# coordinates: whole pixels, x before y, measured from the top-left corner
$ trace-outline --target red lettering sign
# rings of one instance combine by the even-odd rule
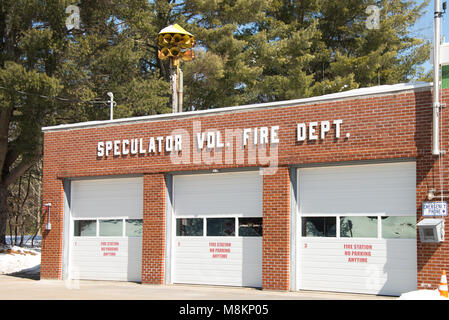
[[[116,256],[116,254],[119,250],[119,242],[107,242],[104,241],[100,242],[100,250],[103,254],[103,256]]]
[[[371,257],[371,251],[373,248],[373,246],[369,244],[368,245],[364,244],[344,244],[343,246],[344,250],[344,254],[347,258],[347,262],[354,263],[368,263],[368,257]]]
[[[209,251],[212,255],[210,256],[215,259],[227,259],[228,255],[231,251],[231,243],[227,242],[209,242]]]

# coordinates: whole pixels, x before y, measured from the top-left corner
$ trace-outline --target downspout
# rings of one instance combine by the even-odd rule
[[[439,80],[440,66],[440,32],[441,34],[440,26],[441,28],[440,22],[442,14],[440,10],[441,0],[434,0],[434,37],[433,60],[434,73],[433,92],[433,116],[432,155],[440,155],[439,136],[439,130],[440,94],[439,86],[440,78]]]

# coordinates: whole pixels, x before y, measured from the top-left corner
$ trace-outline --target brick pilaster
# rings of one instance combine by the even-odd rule
[[[274,290],[289,290],[290,245],[290,188],[289,169],[286,167],[279,167],[274,175],[264,175],[263,180],[263,245],[262,268],[262,285],[263,289]]]
[[[153,284],[164,284],[165,268],[165,193],[166,187],[164,174],[148,174],[144,175],[143,188],[144,189],[143,196],[143,227],[142,250],[142,283]]]

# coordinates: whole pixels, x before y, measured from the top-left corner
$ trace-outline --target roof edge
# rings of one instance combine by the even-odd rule
[[[190,111],[179,113],[170,113],[153,115],[137,117],[108,120],[91,121],[69,124],[65,124],[53,126],[43,127],[41,131],[45,132],[60,131],[75,129],[81,129],[114,125],[127,124],[142,122],[161,120],[166,120],[204,115],[218,113],[222,113],[263,108],[285,107],[290,106],[317,102],[321,102],[366,96],[371,96],[401,91],[406,91],[432,87],[433,83],[421,82],[415,83],[404,83],[392,85],[384,85],[372,87],[355,89],[342,92],[312,97],[274,102],[228,107],[204,110]]]

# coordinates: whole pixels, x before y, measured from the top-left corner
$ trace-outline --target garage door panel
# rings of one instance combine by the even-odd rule
[[[81,180],[72,181],[71,201],[72,205],[71,211],[74,218],[111,217],[124,217],[141,219],[143,210],[143,195],[142,178],[120,178],[114,179],[109,179]]]
[[[321,275],[332,276],[348,276],[354,279],[367,276],[367,274],[375,272],[378,277],[383,277],[385,278],[390,277],[393,275],[397,278],[408,279],[410,278],[407,271],[413,271],[413,268],[408,269],[396,268],[388,268],[388,273],[385,269],[385,265],[380,263],[375,263],[355,268],[348,268],[344,262],[332,262],[332,268],[328,268],[324,264],[323,267],[318,267],[314,264],[304,264],[304,267],[313,267],[313,270],[305,271],[302,273],[304,276],[304,280],[306,281],[308,277]]]
[[[176,216],[195,215],[228,215],[254,217],[258,216],[262,216],[262,178],[257,171],[244,172],[208,174],[186,175],[174,176],[174,197]]]
[[[334,285],[338,283],[342,289],[348,289],[353,287],[357,287],[363,290],[367,290],[371,289],[371,286],[374,285],[378,288],[383,286],[383,285],[389,277],[385,274],[376,274],[376,277],[370,278],[368,274],[372,274],[378,270],[366,269],[368,270],[361,270],[361,274],[339,274],[323,273],[320,279],[313,279],[313,281],[308,282],[306,277],[304,281],[305,287],[309,283],[308,289],[312,289],[314,283],[319,284],[331,286],[331,281]],[[315,289],[326,289],[322,286]],[[314,276],[311,273],[310,276]],[[338,277],[336,278],[336,274]]]
[[[69,274],[72,279],[109,280],[128,281],[141,281],[142,249],[142,237],[128,237],[123,233],[124,219],[142,219],[143,215],[143,178],[132,178],[91,179],[71,181],[71,211],[73,222],[71,231],[72,236],[70,248],[69,267]],[[100,221],[111,218],[121,220],[121,227],[114,231],[119,231],[120,236],[100,236],[96,231],[103,230],[99,226]],[[74,235],[74,227],[77,220],[94,220],[96,224],[89,236]]]
[[[339,237],[338,228],[335,236],[323,237],[300,237],[298,249],[298,274],[299,288],[303,289],[395,295],[416,289],[417,260],[416,247],[416,239],[382,239],[382,232],[374,238]],[[298,192],[300,224],[303,216],[319,216],[336,217],[338,224],[340,216],[377,216],[377,230],[381,231],[384,226],[381,217],[386,216],[415,216],[416,206],[416,166],[414,162],[388,163],[299,169],[298,175],[299,179]],[[357,234],[363,233],[363,228],[367,228],[367,232],[373,232],[365,224],[358,224]],[[319,220],[315,219],[315,226],[320,229]],[[404,237],[409,234],[403,233]]]
[[[399,260],[403,259],[410,260],[416,256],[411,254],[405,249],[412,249],[416,244],[416,240],[411,240],[405,241],[395,240],[402,243],[395,243],[394,239],[390,241],[376,240],[376,242],[371,242],[371,247],[376,250],[354,249],[345,249],[344,245],[351,242],[355,245],[361,243],[356,240],[347,241],[345,240],[336,240],[332,243],[326,242],[320,244],[316,238],[316,244],[306,240],[302,240],[307,243],[307,248],[302,248],[304,254],[311,258],[316,257],[321,257],[325,259],[332,257],[346,257],[342,255],[342,251],[349,251],[350,253],[358,251],[369,252],[372,258],[380,257],[384,258],[389,254],[394,255],[394,260]]]
[[[229,285],[250,286],[261,286],[261,272],[262,258],[261,254],[262,238],[222,237],[212,237],[188,239],[181,237],[177,237],[175,241],[176,246],[174,255],[175,265],[174,282],[179,283],[193,283]],[[211,243],[227,244],[227,246],[210,246]],[[225,251],[219,250],[218,252],[214,249],[225,249]]]
[[[242,270],[242,262],[235,259],[235,261],[230,260],[226,259],[222,259],[219,261],[211,261],[211,258],[207,257],[202,258],[198,257],[199,258],[195,257],[195,262],[191,262],[192,258],[188,259],[187,257],[183,257],[175,260],[177,261],[175,262],[183,264],[183,268],[177,271],[176,274],[180,274],[186,270],[198,270],[198,264],[208,264],[207,268],[211,268],[222,267],[227,269],[225,270],[232,270],[237,271]],[[255,267],[259,268],[260,266],[258,262],[256,263],[246,263],[246,267],[251,270]]]
[[[244,277],[235,277],[235,271],[227,270],[216,270],[204,270],[201,272],[191,272],[183,274],[178,275],[176,283],[197,284],[209,284],[216,285],[237,286],[260,287],[260,284],[258,275],[258,271],[256,269],[254,272],[246,273]]]
[[[90,239],[86,240],[77,238],[74,242],[72,247],[71,262],[71,275],[72,279],[116,280],[125,281],[141,281],[141,255],[142,245],[141,238],[122,238],[118,240],[114,238],[102,239]],[[113,246],[102,246],[102,243],[112,243],[119,243]],[[108,247],[115,249],[112,251],[101,250]],[[109,255],[105,256],[104,253],[114,253],[113,257]]]
[[[342,275],[328,274],[324,273],[320,275],[319,279],[313,277],[314,275],[310,275],[310,281],[306,277],[303,282],[303,289],[310,290],[320,290],[346,292],[369,293],[377,292],[379,294],[393,295],[403,293],[403,290],[412,291],[416,284],[413,284],[414,278],[404,276],[398,273],[388,274],[378,272],[378,270],[368,268],[365,272],[358,275]]]
[[[370,284],[369,289],[360,286],[360,283],[351,283],[344,280],[346,279],[338,280],[327,278],[321,281],[318,280],[310,283],[305,283],[303,289],[306,290],[313,290],[341,292],[353,293],[372,294],[373,290],[380,293],[385,285]]]
[[[206,275],[211,275],[216,280],[221,282],[222,284],[226,282],[225,279],[231,277],[234,279],[238,279],[241,283],[241,277],[235,277],[235,272],[241,270],[237,266],[223,267],[216,265],[215,268],[203,268],[200,270],[195,269],[195,271],[186,269],[178,272],[177,275],[177,280],[181,280],[184,276],[187,281],[192,275],[196,275],[200,277],[204,280],[210,280],[212,279]]]
[[[306,257],[307,261],[301,262],[301,266],[306,269],[310,268],[315,269],[319,269],[319,266],[322,265],[324,269],[328,269],[330,273],[340,271],[348,270],[357,269],[357,268],[348,267],[348,259],[343,258],[339,257],[332,258],[314,257]],[[417,269],[412,266],[410,267],[406,267],[407,264],[413,264],[416,262],[411,259],[397,259],[393,262],[390,262],[387,266],[385,261],[387,257],[370,257],[368,261],[369,261],[369,265],[375,267],[380,266],[383,270],[387,267],[389,271],[400,270],[406,272],[410,272]],[[368,264],[365,262],[359,262],[359,264]],[[332,263],[332,267],[327,266]],[[315,273],[313,270],[311,273]]]
[[[302,288],[313,289],[310,284],[321,279],[325,276],[331,275],[336,280],[347,276],[353,277],[352,282],[357,278],[361,288],[364,284],[364,280],[358,278],[363,275],[372,282],[379,281],[383,282],[382,277],[389,281],[395,280],[398,290],[402,290],[411,286],[416,286],[416,243],[413,241],[402,241],[402,246],[389,240],[388,242],[378,241],[372,244],[372,250],[346,250],[343,245],[349,241],[340,241],[340,248],[335,248],[335,244],[328,250],[324,249],[325,244],[318,244],[323,248],[317,251],[313,244],[301,250],[301,254],[300,261]],[[353,255],[353,252],[369,252],[370,256],[360,255]],[[363,290],[374,290],[369,293],[379,293],[371,287]],[[315,286],[315,290],[326,290],[326,288]],[[353,258],[367,259],[362,261],[358,260],[348,260]],[[341,289],[349,290],[345,285]],[[354,245],[359,244],[354,241]]]
[[[88,270],[93,269],[102,270],[122,270],[122,269],[127,267],[128,261],[128,257],[110,257],[109,261],[93,262],[87,262],[82,264],[82,270]],[[76,264],[75,264],[73,268],[74,269],[78,268],[81,266]],[[78,255],[78,258],[86,258],[84,257],[79,257]]]
[[[220,280],[214,280],[216,279],[213,274],[209,274],[205,275],[208,276],[205,278],[199,277],[195,279],[195,284],[206,285],[219,285],[238,286],[242,286],[244,285],[240,282],[231,277],[230,276],[227,280],[226,278],[226,284],[225,284]],[[183,283],[188,284],[193,283],[186,280],[187,281],[180,281],[177,283]],[[209,280],[204,280],[204,279],[208,279]]]
[[[386,295],[399,296],[405,292],[408,292],[416,290],[416,277],[411,277],[408,279],[395,278],[394,274],[393,276],[390,276],[387,282],[383,284],[381,288],[379,290],[379,294],[384,295]]]
[[[300,210],[302,214],[317,213],[341,214],[352,213],[381,213],[399,215],[410,215],[416,211],[415,203],[410,201],[411,197],[415,197],[416,174],[414,162],[406,163],[379,164],[355,166],[345,166],[299,169],[299,176],[300,184],[299,190]]]
[[[176,226],[176,218],[202,218],[203,228],[203,236],[176,236],[176,230],[173,230],[173,256],[174,264],[172,276],[174,283],[186,283],[262,287],[262,237],[218,236],[206,236],[206,230],[210,218],[232,218],[235,222],[235,217],[262,217],[262,177],[255,171],[225,173],[188,175],[175,176],[173,180],[174,206],[173,225]],[[221,232],[218,224],[208,231]],[[236,235],[238,226],[236,225],[234,230]]]
[[[242,264],[241,260],[237,254],[230,255],[225,259],[218,258],[214,260],[209,256],[200,256],[197,252],[193,262],[192,259],[192,255],[188,254],[179,254],[179,251],[177,251],[178,255],[175,262],[182,264],[186,269],[189,265],[193,268],[197,268],[199,264],[208,264],[211,266],[225,266],[228,268],[233,268],[233,265],[235,270],[241,269]]]
[[[125,276],[120,272],[107,274],[109,273],[97,272],[86,271],[84,272],[79,273],[79,278],[85,280],[93,280],[114,281],[135,281],[133,280],[128,280],[126,276]]]

